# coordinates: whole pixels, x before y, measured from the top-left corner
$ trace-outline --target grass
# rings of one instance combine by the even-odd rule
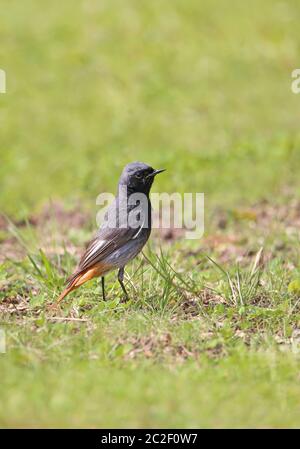
[[[291,93],[291,71],[298,66],[300,8],[296,1],[234,2],[230,8],[227,1],[111,1],[53,2],[42,6],[31,0],[11,0],[0,11],[0,66],[7,74],[7,93],[0,96],[1,144],[1,185],[0,208],[5,218],[0,219],[0,326],[6,331],[7,353],[0,354],[1,376],[1,397],[0,426],[9,427],[299,427],[299,334],[300,310],[299,233],[299,96]],[[122,165],[137,159],[168,170],[155,183],[155,191],[205,192],[205,236],[199,241],[187,241],[179,234],[154,233],[142,256],[127,267],[126,282],[132,300],[124,304],[113,272],[107,277],[107,301],[102,303],[100,284],[95,280],[70,295],[58,311],[48,309],[63,287],[65,277],[72,271],[84,246],[95,230],[95,197],[101,192],[114,190]]]
[[[17,262],[12,259],[3,263],[1,273],[1,325],[6,331],[8,352],[1,357],[2,374],[1,397],[6,405],[0,416],[2,426],[41,427],[108,426],[241,427],[297,427],[299,416],[299,367],[299,322],[300,318],[297,259],[290,255],[288,265],[279,251],[270,250],[271,246],[252,255],[244,254],[239,262],[235,262],[240,246],[234,246],[232,258],[226,262],[222,260],[222,246],[218,245],[207,255],[203,251],[186,258],[181,238],[160,250],[154,237],[154,248],[148,247],[143,257],[128,267],[126,280],[131,300],[124,304],[113,274],[108,277],[106,302],[101,301],[100,285],[95,281],[76,291],[65,302],[61,310],[49,310],[49,304],[62,288],[63,272],[69,271],[75,262],[71,248],[49,252],[49,247],[35,252],[31,248],[33,231],[30,225],[15,231],[26,248],[27,257]],[[283,254],[294,248],[294,240],[289,238]],[[34,230],[36,234],[46,232],[43,226]],[[236,227],[248,227],[243,223],[235,223]],[[52,243],[55,235],[46,233]],[[234,227],[232,223],[223,237]],[[273,238],[281,236],[278,229]]]

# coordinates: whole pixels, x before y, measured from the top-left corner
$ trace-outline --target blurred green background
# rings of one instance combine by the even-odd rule
[[[50,198],[63,198],[66,205],[85,197],[90,207],[94,207],[94,198],[102,191],[115,191],[115,184],[123,165],[130,161],[141,160],[153,165],[166,167],[169,173],[157,182],[157,189],[167,191],[205,191],[207,205],[251,202],[258,198],[279,195],[283,188],[291,186],[299,192],[299,117],[300,97],[291,92],[291,71],[299,66],[300,42],[299,26],[300,6],[298,0],[280,1],[271,0],[246,2],[221,0],[199,1],[94,0],[38,2],[34,0],[3,0],[1,4],[0,27],[0,67],[7,73],[7,93],[0,96],[1,210],[13,216],[26,216]]]

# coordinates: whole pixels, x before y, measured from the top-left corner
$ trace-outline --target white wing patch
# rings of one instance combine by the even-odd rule
[[[132,239],[136,239],[140,233],[143,228],[143,226],[145,222],[145,217],[144,220],[141,226],[138,230],[136,234],[134,235]]]
[[[108,243],[104,240],[98,240],[100,241],[96,241],[95,244],[88,253],[87,255],[89,258],[95,254],[105,243]]]

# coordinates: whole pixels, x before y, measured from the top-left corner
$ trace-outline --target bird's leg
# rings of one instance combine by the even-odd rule
[[[126,302],[129,298],[129,297],[123,282],[124,276],[124,267],[123,267],[119,269],[118,274],[118,280],[120,284],[122,289],[125,296],[125,298]]]
[[[103,301],[106,301],[105,290],[105,280],[104,276],[101,277],[102,291],[102,295]]]

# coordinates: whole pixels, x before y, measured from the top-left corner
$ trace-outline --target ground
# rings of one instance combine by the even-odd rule
[[[7,94],[0,94],[1,147],[0,290],[0,325],[6,334],[6,354],[0,354],[1,376],[1,427],[299,427],[300,411],[300,282],[299,263],[300,187],[299,116],[300,96],[291,92],[291,71],[298,67],[300,7],[296,1],[233,2],[219,1],[94,1],[37,3],[32,0],[12,0],[0,12],[0,68],[7,72]],[[154,192],[205,192],[205,234],[200,240],[186,240],[181,231],[154,231],[143,255],[128,266],[125,279],[131,300],[125,304],[113,272],[107,278],[107,302],[102,302],[100,284],[95,280],[69,295],[57,312],[49,309],[74,267],[84,247],[95,231],[96,196],[103,191],[114,192],[123,164],[137,159],[168,170],[155,180]]]

